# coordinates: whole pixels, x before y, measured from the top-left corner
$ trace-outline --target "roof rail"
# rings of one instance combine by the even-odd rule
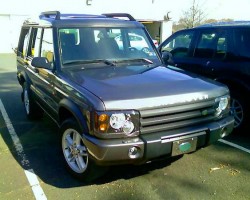
[[[235,26],[246,25],[250,25],[250,21],[218,21],[220,22],[216,22],[205,24],[198,26],[199,27],[204,27],[219,26]]]
[[[115,18],[126,18],[130,20],[131,21],[136,21],[130,14],[126,13],[105,13],[101,15],[105,15],[106,17]]]
[[[46,18],[51,18],[51,16],[55,16],[53,18],[57,20],[60,20],[60,15],[61,15],[59,11],[45,11],[47,12],[42,12],[39,17],[41,18],[45,17]]]

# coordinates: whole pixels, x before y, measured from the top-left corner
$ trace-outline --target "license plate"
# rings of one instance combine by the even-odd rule
[[[193,137],[193,138],[184,139],[182,140],[174,141],[172,147],[172,156],[174,156],[183,154],[195,151],[196,150],[197,142],[197,137]]]

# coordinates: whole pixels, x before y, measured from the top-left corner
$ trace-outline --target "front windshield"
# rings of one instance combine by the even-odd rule
[[[142,59],[151,61],[153,63],[160,62],[157,54],[151,44],[143,29],[139,28],[102,28],[95,27],[91,28],[75,28],[59,29],[59,35],[61,54],[61,58],[63,67],[70,64],[85,62],[88,62],[100,60],[115,62],[130,60]]]

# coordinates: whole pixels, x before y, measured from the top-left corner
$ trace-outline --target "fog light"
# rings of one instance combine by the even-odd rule
[[[221,135],[220,133],[221,138],[225,137],[227,134],[227,129],[225,128],[224,127],[221,131]]]
[[[129,148],[128,156],[133,159],[138,158],[140,153],[140,149],[139,148],[134,146],[134,147]]]

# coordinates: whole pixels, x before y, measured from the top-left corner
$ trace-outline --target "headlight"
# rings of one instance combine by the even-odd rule
[[[223,112],[229,108],[230,97],[227,95],[225,96],[221,96],[223,97],[216,98],[215,103],[216,101],[216,116],[218,116],[222,114]]]
[[[108,112],[95,112],[95,118],[94,116],[95,126],[94,131],[97,136],[100,137],[107,138],[105,137],[113,138],[135,136],[139,134],[139,113],[135,111],[110,111]]]
[[[110,124],[112,128],[117,130],[123,128],[124,124],[125,124],[126,120],[125,114],[121,113],[116,113],[118,114],[111,114],[109,121]]]

